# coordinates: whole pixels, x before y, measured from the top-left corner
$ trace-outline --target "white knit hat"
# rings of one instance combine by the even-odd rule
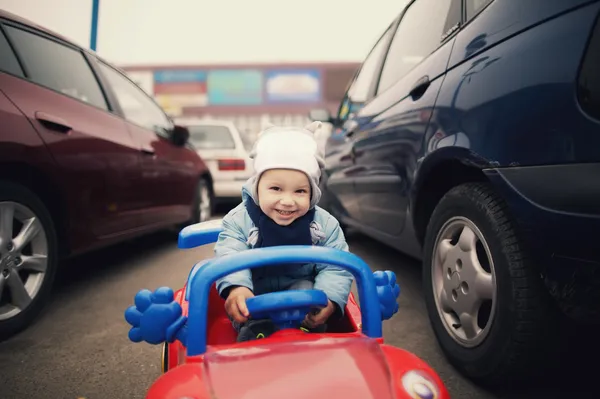
[[[310,206],[311,210],[321,199],[321,192],[319,185],[321,170],[324,166],[324,152],[315,136],[319,135],[322,124],[318,121],[310,124],[304,128],[292,127],[282,127],[272,126],[268,127],[260,133],[249,156],[253,159],[254,173],[249,182],[252,189],[252,196],[257,203],[258,197],[257,192],[258,180],[265,171],[272,169],[289,169],[301,171],[306,174],[311,185],[311,197]]]

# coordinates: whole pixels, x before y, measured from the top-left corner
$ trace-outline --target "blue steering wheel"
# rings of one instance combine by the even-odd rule
[[[315,308],[327,307],[328,299],[325,293],[320,290],[287,290],[255,296],[246,300],[246,304],[250,314],[253,319],[270,319],[279,329],[292,328],[297,328],[301,323],[309,312]]]

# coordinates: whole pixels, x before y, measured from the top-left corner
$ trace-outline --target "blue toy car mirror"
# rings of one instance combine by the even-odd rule
[[[189,249],[209,244],[215,243],[218,239],[219,234],[222,230],[222,218],[190,225],[182,229],[179,234],[178,241],[178,247],[181,249]]]

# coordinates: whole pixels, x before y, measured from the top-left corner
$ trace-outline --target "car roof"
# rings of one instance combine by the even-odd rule
[[[72,40],[58,33],[25,18],[4,10],[0,9],[0,18],[12,21],[36,30],[43,33],[56,38],[83,51],[92,56],[100,60],[118,70],[122,73],[128,76],[126,72],[121,68],[101,57],[94,51],[88,48],[83,47]]]
[[[42,32],[55,37],[74,46],[81,48],[81,46],[75,43],[70,39],[58,33],[25,18],[12,13],[5,10],[0,9],[0,18],[10,20],[18,23],[35,29]]]

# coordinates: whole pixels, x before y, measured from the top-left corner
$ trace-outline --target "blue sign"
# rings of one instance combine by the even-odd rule
[[[154,72],[154,81],[157,83],[186,83],[205,82],[207,75],[206,71],[200,70],[160,70]]]
[[[282,69],[278,70],[271,70],[266,72],[266,89],[267,101],[271,103],[297,103],[318,102],[321,98],[321,75],[319,70],[311,69]]]
[[[263,81],[261,71],[248,69],[250,70],[217,70],[209,72],[207,80],[207,87],[208,101],[210,105],[258,105],[262,103],[262,86]]]

